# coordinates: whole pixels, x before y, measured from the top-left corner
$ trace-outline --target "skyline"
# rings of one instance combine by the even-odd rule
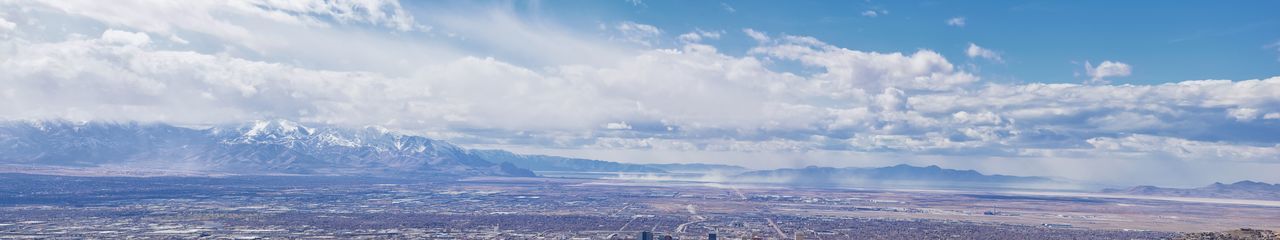
[[[376,125],[472,147],[615,161],[657,163],[688,162],[722,163],[753,167],[936,165],[996,174],[1050,176],[1107,183],[1188,186],[1243,180],[1280,182],[1280,93],[1280,30],[1280,18],[1265,12],[1280,6],[1270,2],[1161,6],[1091,2],[1068,6],[1030,2],[975,3],[981,7],[931,2],[900,3],[856,2],[838,6],[764,6],[759,2],[711,2],[679,3],[647,1],[555,2],[348,2],[247,0],[157,4],[142,2],[6,1],[0,12],[0,112],[5,120],[139,121],[198,126],[276,119],[341,126]],[[1062,16],[1096,15],[1073,23]],[[1149,9],[1149,16],[1128,14]]]

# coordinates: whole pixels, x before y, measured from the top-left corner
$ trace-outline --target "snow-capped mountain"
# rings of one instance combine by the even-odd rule
[[[532,172],[507,164],[494,164],[453,144],[423,137],[399,134],[377,127],[350,129],[324,126],[312,127],[284,120],[272,120],[207,128],[188,128],[162,124],[50,121],[16,121],[0,123],[0,164],[75,167],[107,167],[245,174],[393,175],[397,176],[436,175],[472,176],[477,175],[533,176]]]

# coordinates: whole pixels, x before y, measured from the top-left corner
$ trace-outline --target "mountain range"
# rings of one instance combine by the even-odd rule
[[[635,164],[553,156],[516,154],[507,151],[466,149],[446,142],[418,136],[399,134],[380,127],[348,128],[325,126],[309,126],[285,120],[258,121],[241,124],[194,128],[155,123],[78,122],[52,120],[48,121],[16,121],[0,122],[0,164],[7,164],[12,169],[40,169],[36,167],[95,168],[105,171],[151,175],[166,171],[190,173],[413,176],[536,176],[532,171],[663,173],[672,172],[743,172],[745,168],[730,165],[708,164]]]
[[[156,123],[75,122],[54,120],[50,121],[13,121],[0,123],[0,164],[27,166],[55,166],[60,167],[165,170],[193,172],[248,174],[356,175],[400,176],[411,177],[492,175],[499,176],[534,176],[533,172],[510,164],[494,163],[452,144],[423,137],[399,134],[377,127],[350,129],[331,127],[310,127],[284,120],[258,121],[251,123],[203,128],[188,128]]]
[[[739,166],[719,164],[687,163],[655,164],[639,164],[612,162],[599,160],[540,155],[522,155],[500,150],[469,150],[470,153],[495,163],[509,163],[515,166],[535,171],[587,172],[615,172],[638,173],[703,173],[712,172],[735,173],[744,172],[748,169]]]
[[[1101,191],[1104,193],[1155,196],[1191,197],[1212,198],[1251,199],[1260,200],[1280,200],[1280,184],[1273,184],[1251,181],[1241,181],[1230,184],[1214,183],[1204,187],[1194,188],[1168,188],[1144,185],[1132,187],[1125,189],[1105,189]]]
[[[1053,184],[1053,180],[1042,177],[1029,177],[998,175],[986,175],[973,170],[963,170],[945,169],[935,165],[921,167],[902,164],[894,166],[873,168],[848,168],[814,167],[765,170],[745,172],[732,177],[733,181],[765,183],[778,183],[790,185],[817,187],[846,186],[919,186],[942,187],[1017,187],[1047,184]]]
[[[873,168],[842,168],[820,167],[756,170],[730,165],[689,163],[681,164],[637,164],[552,156],[518,154],[500,150],[467,149],[439,140],[397,133],[381,127],[346,128],[321,125],[309,126],[285,120],[258,121],[240,124],[199,127],[183,127],[157,123],[74,122],[59,120],[43,121],[0,121],[0,171],[90,174],[94,172],[111,172],[118,175],[163,175],[176,172],[205,174],[252,175],[319,175],[400,177],[537,176],[534,171],[661,173],[716,173],[717,181],[751,183],[778,183],[791,185],[824,187],[843,186],[1022,187],[1061,183],[1047,178],[983,174],[976,171],[946,169],[936,166],[919,167],[907,165]],[[1280,200],[1280,185],[1243,181],[1231,184],[1216,183],[1202,188],[1186,189],[1140,186],[1127,189],[1105,189],[1106,193],[1146,195]]]

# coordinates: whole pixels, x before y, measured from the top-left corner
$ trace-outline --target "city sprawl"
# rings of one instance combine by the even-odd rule
[[[1167,200],[1081,196],[1053,196],[971,191],[902,191],[855,189],[827,189],[697,183],[599,179],[482,177],[463,179],[421,179],[415,180],[337,177],[164,177],[152,178],[78,177],[6,174],[0,192],[0,235],[4,238],[313,238],[326,237],[343,239],[382,238],[473,239],[637,239],[642,231],[678,239],[705,239],[710,232],[722,239],[924,239],[947,238],[982,239],[1151,239],[1170,238],[1182,231],[1228,229],[1242,226],[1273,227],[1280,221],[1280,207],[1237,204],[1174,202]]]

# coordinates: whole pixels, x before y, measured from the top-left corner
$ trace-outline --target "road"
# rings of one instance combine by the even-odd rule
[[[775,230],[779,237],[779,239],[785,239],[787,238],[785,234],[771,218],[765,218],[771,227]]]
[[[674,232],[679,233],[683,233],[687,225],[695,223],[702,222],[706,220],[706,218],[698,214],[696,206],[692,204],[688,204],[690,205],[686,205],[686,209],[692,217],[691,221],[678,225]]]
[[[617,233],[612,234],[607,237],[611,239],[621,233],[633,222],[638,218],[640,217],[638,216],[633,216],[630,220],[617,230]]]

